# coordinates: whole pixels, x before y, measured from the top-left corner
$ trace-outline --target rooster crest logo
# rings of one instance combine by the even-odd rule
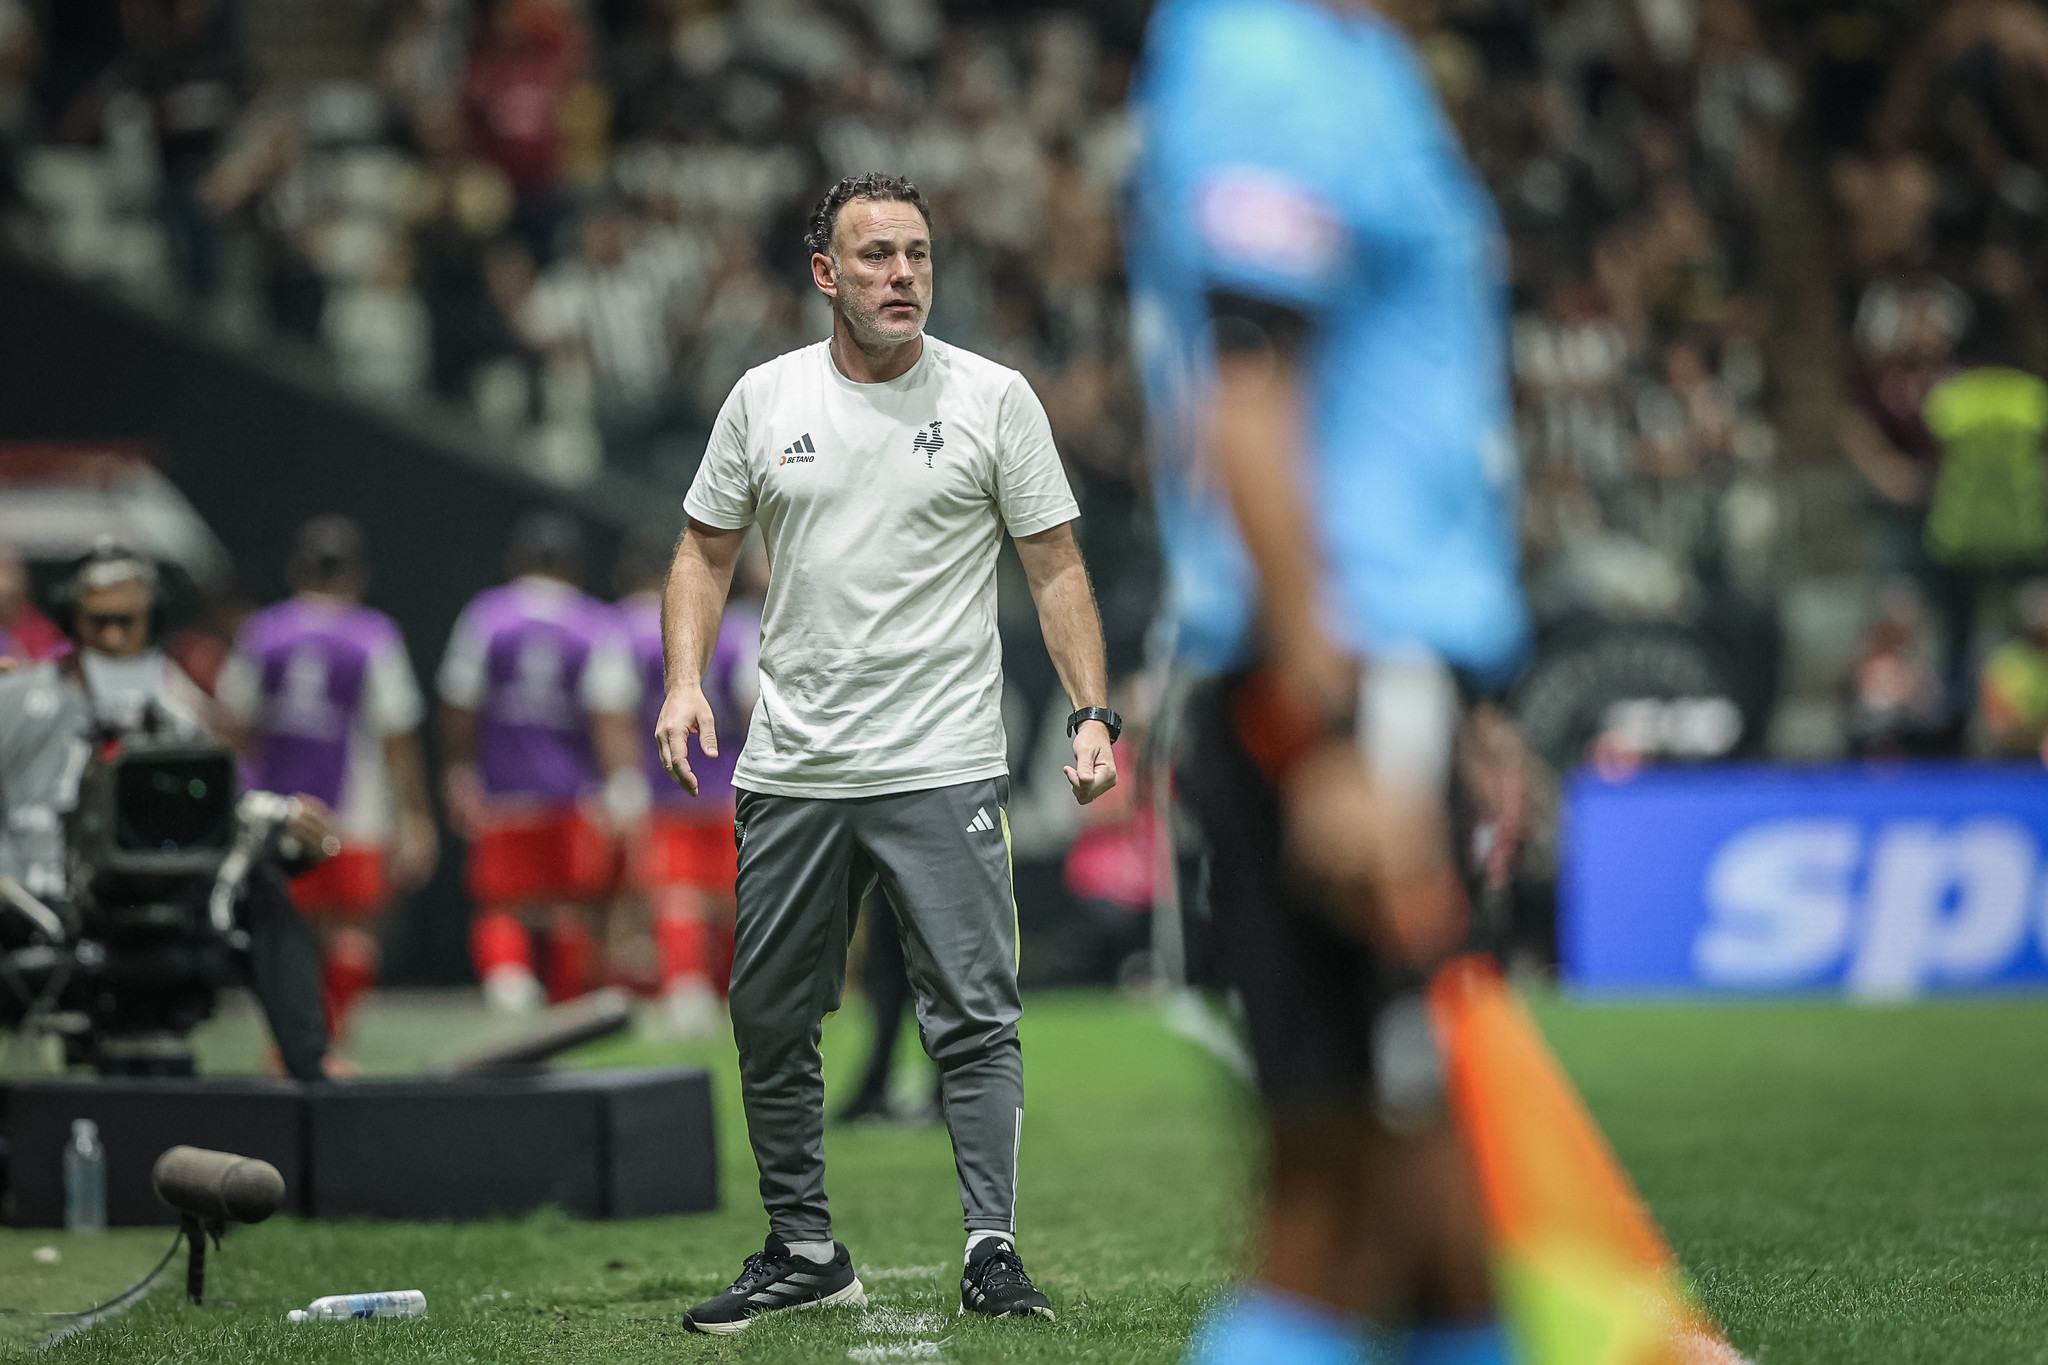
[[[913,439],[913,453],[922,452],[925,456],[927,468],[933,467],[933,456],[944,447],[944,439],[941,430],[942,422],[934,419],[927,427],[916,434]]]

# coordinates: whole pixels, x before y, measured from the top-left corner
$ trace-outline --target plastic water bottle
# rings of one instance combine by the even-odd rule
[[[291,1310],[287,1321],[296,1322],[371,1319],[410,1319],[427,1316],[427,1305],[424,1293],[416,1289],[327,1296],[316,1299],[305,1310]]]
[[[106,1165],[105,1152],[94,1120],[80,1118],[73,1121],[70,1141],[64,1149],[64,1169],[66,1204],[65,1226],[68,1232],[94,1234],[106,1229]]]

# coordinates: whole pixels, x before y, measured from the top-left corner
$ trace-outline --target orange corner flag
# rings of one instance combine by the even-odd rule
[[[1674,1255],[1534,1021],[1490,961],[1468,956],[1444,966],[1431,986],[1431,1006],[1446,1050],[1450,1105],[1471,1153],[1486,1214],[1502,1311],[1522,1365],[1734,1365],[1742,1360],[1690,1292]]]

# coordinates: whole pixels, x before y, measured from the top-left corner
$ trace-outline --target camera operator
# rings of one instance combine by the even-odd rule
[[[157,624],[157,571],[150,559],[105,540],[82,559],[55,595],[58,620],[77,648],[55,660],[24,667],[0,677],[0,866],[34,897],[68,900],[64,815],[76,805],[81,777],[95,749],[141,735],[161,739],[211,739],[219,734],[212,701],[153,642]],[[274,852],[258,860],[247,880],[240,908],[250,945],[237,964],[260,998],[286,1071],[298,1080],[321,1079],[327,1040],[321,1006],[318,944],[292,905],[283,860]],[[328,813],[317,801],[301,801],[284,833],[316,862],[329,845]]]

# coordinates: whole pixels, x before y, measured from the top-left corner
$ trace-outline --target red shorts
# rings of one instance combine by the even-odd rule
[[[469,844],[467,883],[471,895],[480,905],[496,907],[567,902],[589,904],[604,901],[611,893],[616,875],[612,844],[604,832],[574,808],[499,819]]]
[[[690,818],[656,812],[651,818],[646,837],[637,859],[637,879],[643,891],[678,885],[731,896],[735,890],[739,856],[731,821]]]
[[[374,918],[387,907],[389,897],[382,850],[375,844],[346,844],[339,851],[291,882],[291,897],[302,914],[350,919]]]

